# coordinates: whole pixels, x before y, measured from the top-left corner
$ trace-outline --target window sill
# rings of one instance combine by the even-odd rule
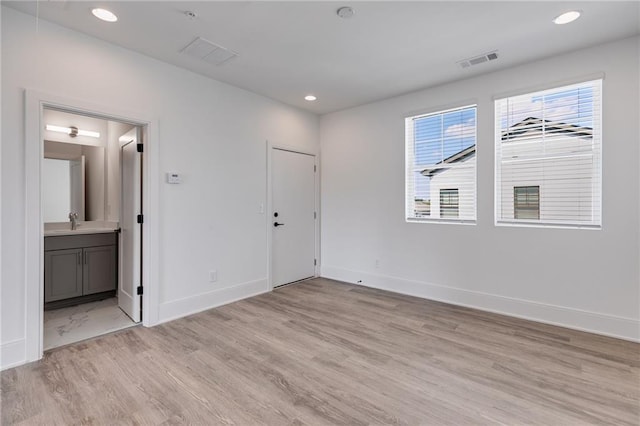
[[[466,225],[476,225],[476,220],[447,219],[425,218],[406,218],[406,223],[420,223],[443,224]]]
[[[543,228],[566,229],[581,229],[598,231],[603,229],[601,225],[576,224],[553,222],[542,222],[538,221],[534,222],[530,221],[495,221],[495,227],[511,227],[534,228]]]

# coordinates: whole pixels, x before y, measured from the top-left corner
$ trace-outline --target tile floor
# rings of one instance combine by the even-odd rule
[[[44,312],[44,350],[51,349],[129,327],[136,325],[118,306],[116,297],[100,301]]]

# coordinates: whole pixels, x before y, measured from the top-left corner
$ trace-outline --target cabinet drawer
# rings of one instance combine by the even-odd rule
[[[86,234],[78,235],[52,236],[44,238],[44,251],[78,248],[93,247],[100,246],[117,245],[117,233],[111,233]]]

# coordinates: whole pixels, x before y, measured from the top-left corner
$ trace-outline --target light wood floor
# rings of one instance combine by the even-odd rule
[[[628,342],[322,279],[315,279],[152,328],[139,327],[50,351],[42,361],[2,372],[2,424],[235,424],[242,425],[407,424],[534,424],[557,425],[598,424],[640,424],[640,345]]]

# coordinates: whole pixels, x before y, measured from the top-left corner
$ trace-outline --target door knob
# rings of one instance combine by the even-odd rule
[[[282,223],[274,222],[274,227],[283,226],[284,226],[284,223]]]

